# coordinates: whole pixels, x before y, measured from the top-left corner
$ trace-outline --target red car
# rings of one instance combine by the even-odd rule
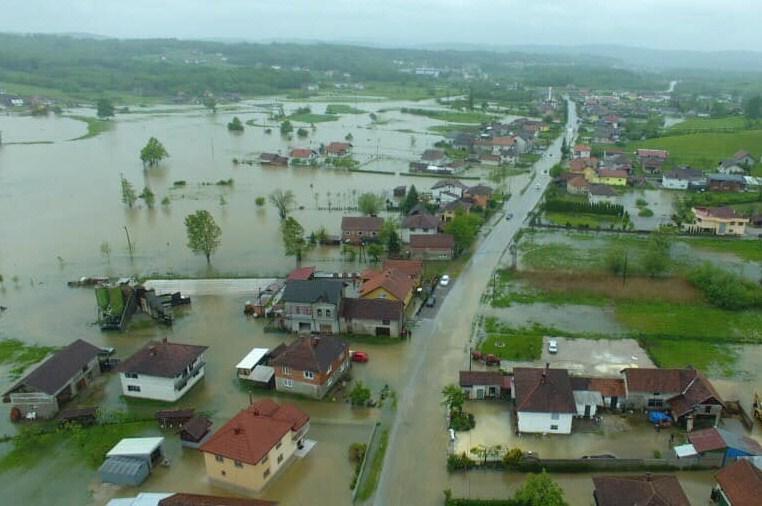
[[[360,351],[352,351],[351,354],[351,360],[354,362],[362,363],[366,363],[369,361],[369,357],[368,353]]]

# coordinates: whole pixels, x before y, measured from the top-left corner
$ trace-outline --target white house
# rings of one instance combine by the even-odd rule
[[[400,235],[402,242],[409,243],[411,235],[433,235],[439,233],[439,229],[441,225],[440,219],[424,210],[409,215],[404,218],[400,227]]]
[[[552,369],[546,366],[545,368],[515,368],[512,393],[517,413],[519,432],[525,433],[571,434],[572,420],[578,412],[567,369]]]
[[[456,179],[443,179],[435,183],[431,188],[431,192],[433,200],[438,203],[443,204],[459,200],[463,197],[463,193],[468,187],[460,181]]]
[[[702,171],[688,167],[681,167],[675,169],[670,172],[663,175],[662,178],[662,185],[665,189],[680,190],[687,190],[692,183],[700,184],[701,183],[706,183],[706,176]]]
[[[170,343],[165,339],[160,342],[149,342],[140,350],[119,365],[118,369],[122,388],[123,396],[172,402],[177,401],[195,385],[205,375],[205,367],[204,354],[208,347],[175,343]]]

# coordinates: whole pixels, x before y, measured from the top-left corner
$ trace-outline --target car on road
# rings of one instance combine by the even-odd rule
[[[548,341],[548,352],[552,354],[554,354],[558,352],[558,344],[557,340],[553,339],[552,339]]]
[[[513,217],[514,216],[513,213],[509,213],[507,214],[506,215],[506,220],[511,220]]]
[[[440,279],[439,284],[442,286],[448,286],[450,281],[450,278],[448,274],[444,274]]]
[[[433,295],[431,295],[426,301],[425,303],[426,307],[434,307],[436,304],[436,297]]]
[[[369,360],[369,356],[367,352],[359,351],[352,351],[350,352],[351,360],[352,362],[363,363],[367,363]]]
[[[538,190],[542,189],[541,188],[541,186],[539,183],[535,185],[535,189]]]

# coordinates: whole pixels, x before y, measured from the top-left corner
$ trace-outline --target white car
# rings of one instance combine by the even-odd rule
[[[440,282],[439,282],[441,286],[448,286],[450,279],[449,275],[445,274],[440,278]]]
[[[548,352],[552,354],[554,354],[558,352],[558,344],[557,340],[553,339],[552,339],[548,341]]]

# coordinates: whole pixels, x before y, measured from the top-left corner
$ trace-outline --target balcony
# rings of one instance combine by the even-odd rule
[[[185,372],[180,379],[176,381],[174,387],[175,391],[180,391],[184,389],[191,378],[198,376],[198,375],[205,365],[205,361],[198,361],[196,365],[189,371]]]

